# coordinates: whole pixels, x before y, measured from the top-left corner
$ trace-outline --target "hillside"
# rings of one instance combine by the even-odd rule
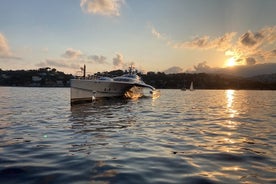
[[[167,75],[163,73],[149,73],[146,75],[142,75],[145,82],[150,84],[158,88],[162,88],[177,89],[185,87],[188,88],[193,80],[194,88],[199,89],[257,89],[276,90],[276,80],[272,80],[271,75],[275,77],[275,74],[266,75],[247,78],[229,75],[219,74],[208,74],[204,73],[192,74],[185,73],[173,74],[169,74]],[[270,80],[265,80],[269,78]]]
[[[149,72],[146,74],[139,74],[145,82],[159,89],[175,89],[188,88],[193,80],[194,88],[199,89],[245,89],[272,90],[276,90],[276,73],[272,74],[262,75],[251,77],[240,77],[231,75],[221,74],[193,73],[195,74],[188,73],[168,74],[161,72]],[[21,70],[11,71],[13,70],[4,71],[0,69],[0,86],[16,86],[39,87],[70,87],[70,79],[74,78],[74,76],[70,74],[66,74],[57,70],[53,68],[45,67],[47,68],[40,68],[36,70]],[[100,73],[99,71],[96,75],[112,76],[116,76],[121,75],[127,71],[118,70],[107,72]]]
[[[66,87],[70,86],[70,79],[74,77],[70,74],[66,74],[57,70],[53,68],[53,69],[52,69],[48,67],[44,68],[40,68],[36,70],[17,70],[13,71],[11,70],[5,71],[0,69],[0,86],[20,86],[39,87]]]

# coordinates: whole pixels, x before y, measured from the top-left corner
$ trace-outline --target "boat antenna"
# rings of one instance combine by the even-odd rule
[[[135,70],[133,64],[131,64],[129,68],[129,72],[130,74],[134,74],[135,72]]]

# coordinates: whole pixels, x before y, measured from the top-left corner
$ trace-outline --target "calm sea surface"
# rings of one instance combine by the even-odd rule
[[[177,90],[161,90],[161,95],[158,99],[144,98],[137,100],[111,100],[72,106],[69,102],[70,88],[34,88],[0,87],[0,183],[6,184],[11,183],[29,184],[34,183],[44,184],[61,183],[135,183],[139,184],[154,183],[190,183],[194,184],[223,183],[276,183],[276,91],[197,90],[192,92]]]

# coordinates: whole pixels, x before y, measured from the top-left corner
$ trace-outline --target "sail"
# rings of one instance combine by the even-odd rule
[[[190,89],[190,91],[193,91],[194,90],[193,83],[194,82],[191,82]]]

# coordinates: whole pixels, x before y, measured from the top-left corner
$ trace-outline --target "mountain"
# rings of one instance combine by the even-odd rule
[[[218,69],[215,73],[219,73],[224,74],[237,76],[244,77],[250,77],[262,75],[271,74],[276,73],[276,63],[266,63],[264,64],[246,65],[240,66],[230,67]]]
[[[274,74],[268,74],[255,76],[248,78],[254,81],[256,81],[266,83],[275,83],[276,85],[276,73],[272,73]]]

